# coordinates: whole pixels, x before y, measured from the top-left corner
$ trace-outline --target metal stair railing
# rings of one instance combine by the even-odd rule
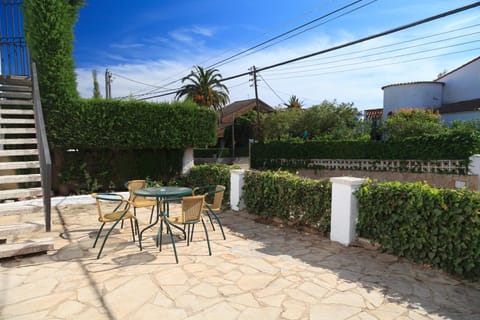
[[[38,83],[37,76],[36,64],[32,61],[31,69],[33,104],[36,133],[38,141],[37,145],[39,156],[41,180],[41,184],[43,196],[43,201],[45,221],[45,227],[47,232],[51,232],[51,196],[52,174],[52,164],[48,145],[42,108]]]

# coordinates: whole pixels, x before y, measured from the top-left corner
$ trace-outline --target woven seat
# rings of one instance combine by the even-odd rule
[[[193,236],[194,225],[201,222],[205,232],[209,255],[212,255],[211,250],[208,233],[205,223],[202,216],[202,211],[204,207],[204,196],[200,195],[201,196],[191,196],[182,198],[181,207],[181,213],[179,216],[173,217],[162,216],[157,237],[157,245],[161,252],[162,244],[163,223],[165,222],[167,228],[167,232],[169,233],[173,247],[176,261],[178,264],[178,256],[176,251],[175,242],[170,225],[182,230],[179,226],[180,224],[183,228],[183,232],[186,237],[187,242],[187,246],[190,245],[190,241],[192,240]],[[187,227],[187,232],[185,235],[185,227]]]
[[[215,232],[215,227],[213,223],[212,217],[216,220],[220,228],[224,241],[226,238],[221,221],[217,214],[222,210],[222,204],[225,191],[226,187],[222,185],[208,185],[199,187],[193,189],[193,194],[198,195],[203,194],[207,199],[211,197],[212,203],[205,201],[203,211],[208,217],[212,227]]]
[[[121,194],[107,193],[98,194],[93,192],[92,196],[96,201],[99,216],[98,221],[102,223],[100,228],[97,233],[93,246],[95,248],[100,235],[106,223],[113,223],[112,227],[108,231],[103,241],[99,252],[96,259],[99,259],[109,236],[118,223],[122,222],[126,219],[129,219],[131,225],[133,242],[135,242],[135,230],[138,234],[139,229],[137,220],[134,214],[131,213],[130,208],[130,202],[125,199]],[[106,209],[107,204],[115,206],[113,210]]]

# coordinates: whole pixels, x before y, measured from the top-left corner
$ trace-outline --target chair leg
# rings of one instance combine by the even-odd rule
[[[186,238],[187,242],[187,246],[189,246],[190,240],[190,234],[191,224],[187,224],[187,234]]]
[[[137,231],[135,227],[134,229],[134,224],[132,220],[132,218],[128,219],[130,220],[131,228],[133,242],[135,243],[135,232]],[[123,220],[122,221],[123,223]]]
[[[166,220],[165,224],[166,222],[167,229],[170,235],[171,241],[172,243],[175,256],[176,261],[177,265],[179,262],[176,249],[174,237],[172,231],[170,227],[170,225]]]
[[[102,231],[104,226],[105,226],[105,221],[101,226],[97,233],[96,238],[95,240],[92,248],[95,248],[97,242]]]
[[[160,226],[157,236],[157,240],[156,244],[158,248],[159,246],[159,251],[161,251],[162,243],[163,226],[163,220],[160,221]]]
[[[100,257],[107,240],[109,236],[112,231],[120,221],[121,220],[117,220],[109,230],[106,235],[103,242],[99,252],[97,256],[97,259],[101,258]]]
[[[154,211],[155,206],[152,206],[150,218],[149,222],[151,225],[152,222]]]
[[[209,253],[210,257],[212,255],[211,250],[209,238],[207,228],[203,219],[202,220],[203,227],[206,235],[206,237]]]
[[[212,215],[213,215],[220,227],[222,235],[224,239],[225,241],[226,239],[226,238],[223,228],[222,224],[218,216],[215,212],[212,211],[214,210],[209,210]]]
[[[210,213],[210,209],[206,210],[205,212],[208,217],[213,230],[214,232],[215,230],[215,229]]]
[[[193,224],[192,227],[191,233],[189,234],[190,238],[190,242],[194,241],[193,240],[193,237],[195,224]]]

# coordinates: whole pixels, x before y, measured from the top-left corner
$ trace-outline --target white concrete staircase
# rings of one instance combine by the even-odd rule
[[[0,201],[22,199],[40,196],[42,195],[38,156],[37,144],[32,97],[32,84],[30,79],[22,76],[0,76]]]
[[[19,76],[6,76],[0,75],[0,258],[5,258],[53,250],[53,238],[39,238],[38,235],[42,234],[41,230],[45,228],[44,224],[36,222],[31,222],[27,216],[30,213],[38,212],[38,207],[26,206],[12,206],[4,202],[9,202],[24,199],[34,198],[42,196],[39,156],[35,125],[32,95],[32,82],[30,78]],[[17,223],[5,222],[11,220],[8,216],[17,216],[22,222]]]

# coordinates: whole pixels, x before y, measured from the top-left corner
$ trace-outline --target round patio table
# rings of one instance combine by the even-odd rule
[[[184,196],[188,196],[192,195],[192,189],[187,187],[165,186],[160,187],[151,187],[134,190],[133,193],[138,196],[149,197],[156,198],[157,202],[157,214],[154,222],[150,224],[146,227],[142,229],[139,235],[139,242],[140,250],[142,250],[142,238],[143,232],[157,224],[160,218],[160,216],[164,217],[168,217],[169,211],[169,201],[173,200],[177,200]],[[164,219],[167,226],[167,230],[170,230],[170,226],[167,219]],[[164,205],[162,209],[160,205],[163,200]],[[185,231],[179,229],[183,232]]]

